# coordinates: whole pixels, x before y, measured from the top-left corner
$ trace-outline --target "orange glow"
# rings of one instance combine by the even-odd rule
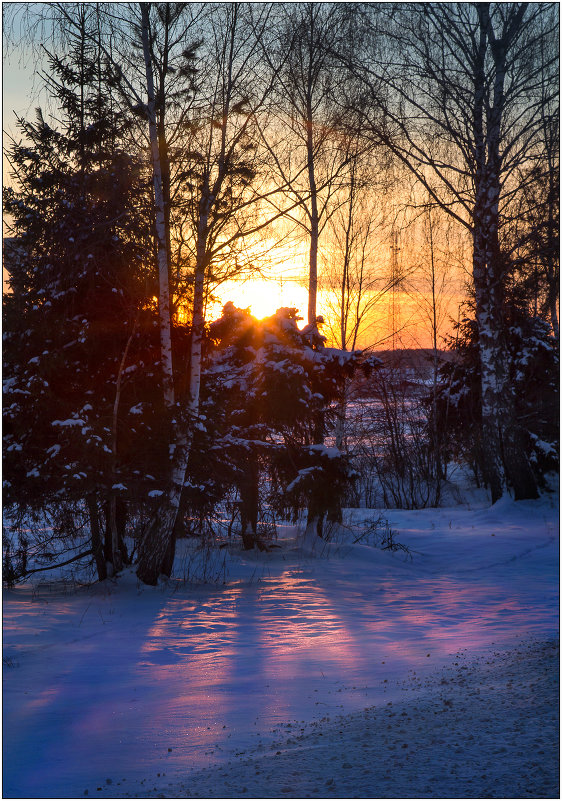
[[[308,301],[308,293],[306,288],[295,280],[276,279],[248,279],[244,281],[228,281],[221,286],[219,292],[220,298],[208,308],[208,319],[212,320],[220,317],[224,304],[229,301],[239,308],[249,308],[251,313],[257,318],[261,319],[273,315],[280,307],[293,307],[299,309],[301,316],[305,317]]]
[[[185,305],[179,305],[176,309],[176,320],[179,325],[187,325],[190,319],[190,315],[189,308]]]
[[[431,324],[428,318],[428,304],[432,298],[421,291],[418,298],[410,292],[396,291],[394,298],[394,315],[391,310],[391,294],[385,295],[369,310],[362,323],[357,343],[358,349],[372,346],[377,349],[406,348],[432,348]],[[307,322],[308,292],[306,286],[294,281],[249,279],[245,281],[229,281],[219,288],[218,299],[208,307],[207,319],[211,321],[220,318],[225,303],[230,300],[239,308],[248,308],[258,320],[270,316],[280,307],[293,307],[298,309],[302,321],[301,326]],[[319,290],[317,300],[318,314],[323,316],[326,323],[320,330],[327,338],[327,345],[340,348],[339,333],[339,320],[333,316],[334,299],[327,291]],[[442,302],[445,312],[438,333],[438,347],[443,348],[442,336],[451,333],[450,318],[456,319],[459,304],[464,297],[460,292],[451,292]],[[392,337],[394,323],[396,334]]]
[[[355,347],[382,350],[396,348],[431,348],[433,344],[432,327],[433,319],[430,268],[431,261],[422,231],[413,229],[400,236],[400,246],[394,252],[384,232],[366,267],[360,301],[357,296],[357,275],[352,271],[347,296],[349,319],[347,346],[351,345],[353,328],[358,310],[361,318]],[[261,275],[244,279],[240,277],[227,281],[214,288],[215,301],[207,306],[207,320],[220,318],[225,303],[231,300],[238,308],[248,309],[258,320],[271,315],[280,307],[293,307],[298,309],[303,325],[307,323],[308,299],[308,254],[305,242],[299,242],[293,248],[278,246],[270,240],[269,262],[257,245],[255,263],[261,266]],[[435,253],[436,277],[437,347],[444,348],[443,337],[452,333],[452,321],[458,318],[459,303],[465,299],[466,257],[468,251],[459,245],[454,257],[448,252]],[[326,320],[320,332],[325,335],[329,346],[342,347],[339,315],[341,304],[341,277],[337,271],[339,259],[323,244],[319,247],[317,313]],[[396,271],[400,282],[392,290],[391,275]]]

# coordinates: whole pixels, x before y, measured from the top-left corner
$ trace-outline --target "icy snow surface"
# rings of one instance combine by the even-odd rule
[[[557,766],[555,709],[552,704],[556,672],[549,642],[558,635],[558,588],[557,511],[549,498],[537,502],[500,502],[490,509],[451,509],[385,512],[398,540],[411,548],[411,557],[358,544],[295,541],[292,528],[280,533],[280,548],[265,554],[245,554],[233,546],[220,552],[208,570],[229,582],[220,588],[172,583],[152,589],[139,585],[131,572],[115,582],[68,594],[47,585],[4,591],[4,797],[115,797],[129,795],[229,797],[479,797],[479,792],[496,797],[545,796],[554,791]],[[195,565],[184,556],[177,567],[192,576]],[[368,514],[364,509],[350,513],[357,523]]]

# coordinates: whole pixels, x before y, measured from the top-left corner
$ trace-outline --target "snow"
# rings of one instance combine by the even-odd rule
[[[149,797],[162,793],[185,797],[217,795],[221,797],[406,798],[416,797],[484,798],[508,795],[518,797],[557,797],[557,762],[553,747],[559,730],[556,705],[558,650],[553,643],[534,643],[484,657],[469,658],[461,651],[445,669],[421,681],[410,675],[402,685],[403,699],[344,716],[328,716],[307,726],[295,720],[278,730],[278,741],[241,755],[225,767],[202,769],[177,785],[173,781],[154,789],[145,781],[138,794]],[[545,766],[545,755],[550,754],[550,759]]]
[[[6,448],[6,452],[11,452],[13,451],[18,452],[22,450],[22,448],[21,444],[17,443],[13,443]]]
[[[152,589],[139,584],[130,570],[119,579],[72,592],[50,583],[4,591],[4,751],[4,797],[101,797],[146,796],[181,797],[558,797],[557,710],[558,555],[557,538],[558,513],[550,497],[532,503],[503,500],[496,505],[405,511],[350,510],[331,544],[297,535],[292,527],[281,528],[278,547],[267,553],[242,552],[234,540],[221,550],[206,551],[182,540],[175,573],[191,582],[172,580]],[[382,514],[408,552],[376,549],[365,537],[353,545],[368,514],[373,521]]]
[[[334,458],[338,458],[342,456],[342,452],[337,448],[333,446],[329,447],[322,443],[323,444],[318,444],[308,445],[307,450],[311,453],[317,453],[327,457],[331,459]]]

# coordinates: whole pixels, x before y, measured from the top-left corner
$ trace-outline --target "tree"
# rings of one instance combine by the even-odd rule
[[[174,72],[170,48],[183,40],[181,35],[171,42],[170,35],[181,19],[185,4],[176,4],[173,10],[164,6],[157,6],[157,15],[164,30],[164,46],[160,53],[159,88],[155,87],[153,66],[156,59],[156,38],[151,28],[150,5],[141,3],[138,7],[140,23],[133,16],[124,27],[121,16],[116,26],[112,8],[106,9],[104,17],[104,37],[97,40],[106,62],[112,71],[110,85],[117,89],[121,98],[131,111],[135,111],[148,121],[148,137],[150,144],[154,198],[153,217],[159,280],[158,306],[160,335],[160,366],[163,377],[162,385],[164,401],[169,413],[170,422],[168,450],[169,462],[169,476],[162,499],[142,539],[139,560],[139,575],[146,578],[148,583],[155,583],[169,549],[171,535],[178,511],[190,441],[183,427],[176,404],[172,355],[172,322],[170,296],[170,221],[171,217],[170,196],[170,166],[165,126],[167,103],[193,90],[193,71],[190,64],[194,57],[193,49],[188,47],[180,54],[184,62],[179,72],[187,81],[187,89],[181,88],[169,97],[164,88],[167,74]],[[127,48],[137,35],[142,44],[144,75],[139,84],[136,70],[124,70],[123,65],[130,67]],[[53,10],[72,34],[79,26],[78,18],[73,9],[68,10],[64,4],[52,4]],[[114,49],[115,34],[122,45],[117,55]],[[191,371],[196,372],[197,364],[192,358]],[[147,103],[142,99],[145,92],[147,97]]]
[[[95,10],[99,30],[85,33],[90,42],[95,36],[106,66],[112,68],[109,84],[121,101],[122,109],[147,122],[154,192],[153,225],[156,257],[159,264],[160,367],[164,378],[162,386],[170,420],[169,477],[160,505],[141,543],[139,559],[139,576],[153,584],[173,545],[172,531],[180,504],[193,433],[198,423],[205,294],[226,255],[235,255],[237,243],[263,229],[271,220],[258,219],[255,209],[263,195],[265,176],[258,191],[251,188],[260,166],[255,144],[256,117],[268,89],[255,93],[252,78],[258,55],[255,33],[266,24],[268,9],[254,13],[250,6],[235,4],[195,11],[192,16],[189,4],[129,4],[117,7],[109,4]],[[175,266],[176,303],[180,283],[192,289],[190,356],[182,363],[179,351],[172,364],[173,338],[180,339],[172,318],[173,300],[170,284],[172,260]],[[77,9],[63,4],[48,4],[46,12],[62,22],[70,37],[80,28]],[[193,34],[199,21],[198,31],[209,45],[200,59]],[[143,61],[135,60],[134,46],[142,44]],[[134,146],[140,163],[145,163],[145,154]],[[171,256],[170,243],[177,246],[175,258]],[[193,251],[186,245],[193,240]]]
[[[390,211],[388,204],[380,202],[381,195],[389,188],[387,176],[379,178],[373,175],[373,162],[377,163],[377,154],[373,151],[365,151],[365,146],[357,141],[349,143],[348,163],[338,195],[338,207],[330,219],[326,235],[327,241],[327,254],[322,283],[327,295],[325,302],[330,313],[326,324],[330,341],[345,350],[354,350],[373,323],[373,311],[393,285],[393,277],[385,274],[382,255],[388,235]]]
[[[283,189],[296,203],[302,216],[290,217],[303,231],[308,240],[308,325],[315,326],[317,317],[318,261],[320,238],[334,210],[335,195],[342,182],[342,174],[348,161],[344,132],[339,119],[339,110],[334,98],[339,80],[338,65],[331,54],[340,38],[341,11],[338,5],[304,3],[279,7],[280,15],[268,35],[262,38],[263,56],[275,78],[278,125],[284,134],[269,144]]]
[[[15,185],[6,189],[3,197],[18,251],[10,266],[10,292],[4,299],[5,361],[5,435],[6,501],[22,510],[41,510],[57,504],[73,505],[79,515],[85,502],[89,510],[91,547],[100,580],[106,576],[106,561],[112,561],[115,572],[126,555],[115,512],[116,497],[125,487],[122,480],[135,469],[123,456],[120,450],[124,368],[132,353],[148,365],[147,384],[138,383],[134,391],[152,406],[154,375],[152,351],[153,309],[145,302],[150,272],[149,231],[142,225],[146,212],[146,186],[134,162],[121,147],[127,122],[112,112],[110,98],[97,88],[105,82],[97,52],[87,32],[88,14],[82,13],[74,48],[65,58],[48,54],[49,71],[44,78],[59,103],[60,124],[53,128],[38,109],[35,122],[18,120],[24,141],[13,141],[9,155]],[[114,509],[112,514],[106,513],[106,542],[103,546],[99,521],[100,509]],[[127,398],[132,390],[131,364],[127,364]],[[71,522],[66,533],[76,530]]]
[[[371,35],[369,18],[380,10],[366,9],[365,48],[360,51],[360,59],[347,62],[364,92],[363,130],[375,140],[386,145],[424,187],[434,201],[471,233],[473,247],[472,270],[479,338],[482,414],[487,477],[494,502],[505,490],[509,463],[509,482],[517,498],[534,497],[537,488],[526,457],[517,440],[508,366],[505,359],[504,292],[510,249],[504,238],[504,224],[533,175],[530,170],[521,184],[521,167],[533,160],[542,133],[542,106],[555,100],[557,60],[553,40],[557,32],[557,11],[553,5],[484,4],[438,4],[410,6],[406,12],[393,6],[388,12],[387,39],[393,58],[382,64],[379,40]]]
[[[159,281],[159,308],[161,347],[161,354],[164,378],[164,399],[167,406],[173,407],[175,402],[172,356],[169,275],[170,256],[169,249],[170,238],[169,225],[169,198],[167,210],[165,206],[161,156],[161,152],[165,147],[163,135],[158,135],[156,112],[156,102],[152,62],[150,20],[149,13],[151,5],[141,2],[141,30],[146,79],[147,98],[146,111],[148,122],[151,151],[153,181],[156,241]],[[163,115],[163,109],[161,104],[161,120]],[[168,225],[166,225],[166,216],[168,216]]]
[[[443,445],[446,440],[446,429],[444,418],[438,425],[436,411],[440,364],[443,357],[440,350],[444,345],[443,328],[457,311],[460,288],[456,269],[465,267],[465,235],[443,211],[428,199],[427,204],[417,211],[417,220],[413,227],[413,236],[417,237],[419,258],[412,271],[411,279],[404,284],[404,289],[420,311],[419,331],[430,336],[431,346],[427,356],[432,365],[430,416],[432,451],[435,462],[436,479],[445,479],[447,466],[443,459]]]
[[[336,448],[330,448],[316,442],[316,419],[320,413],[329,426],[335,421],[331,405],[340,398],[344,381],[358,369],[370,370],[370,363],[363,363],[360,354],[325,348],[316,349],[311,346],[304,330],[298,330],[296,309],[281,308],[269,318],[259,321],[243,310],[226,303],[221,318],[210,325],[211,342],[206,357],[206,379],[202,402],[206,423],[200,443],[194,443],[191,483],[199,485],[218,475],[224,488],[230,485],[237,488],[241,515],[241,534],[245,548],[265,547],[258,532],[259,511],[263,500],[277,510],[290,508],[296,514],[305,500],[312,506],[314,517],[322,521],[326,514],[335,514],[353,478],[348,458]],[[323,535],[321,528],[314,532]]]
[[[548,89],[545,85],[541,90],[544,100],[541,106],[541,136],[538,148],[532,160],[521,168],[519,181],[523,189],[522,195],[505,225],[510,230],[505,239],[511,243],[510,257],[520,281],[527,289],[530,307],[535,315],[539,314],[545,319],[549,319],[555,336],[559,339],[559,204],[559,106],[547,95]]]
[[[108,3],[94,8],[97,28],[89,34],[90,40],[94,35],[107,71],[106,86],[126,117],[134,115],[147,126],[137,125],[130,141],[131,149],[144,164],[143,140],[148,140],[154,197],[153,224],[156,260],[158,267],[158,307],[160,326],[160,361],[164,379],[162,384],[166,405],[171,409],[175,402],[172,338],[174,304],[174,290],[179,291],[178,281],[172,281],[172,249],[173,181],[170,149],[175,148],[177,162],[177,140],[188,124],[191,102],[196,89],[193,66],[197,45],[190,37],[198,16],[197,8],[185,3],[147,3],[114,5]],[[66,4],[53,3],[38,12],[40,19],[44,13],[72,39],[79,25],[80,10]],[[142,53],[141,68],[136,51],[140,46]]]
[[[365,147],[357,138],[348,142],[348,165],[343,177],[344,181],[338,193],[339,205],[330,219],[327,231],[327,256],[322,279],[325,306],[329,311],[327,322],[328,340],[342,350],[356,350],[360,335],[363,339],[375,324],[376,310],[386,294],[396,286],[396,276],[385,275],[381,257],[381,242],[387,234],[388,206],[378,203],[384,179],[377,180],[373,175],[372,162],[375,158],[374,150],[365,152]],[[336,430],[336,447],[343,447],[345,440],[345,427],[349,388],[346,383],[340,402]]]
[[[193,297],[191,315],[191,343],[184,419],[175,437],[171,484],[162,503],[161,518],[154,520],[143,539],[139,554],[138,576],[147,583],[156,582],[166,555],[173,546],[173,532],[187,470],[194,433],[198,424],[202,371],[202,351],[204,338],[206,289],[226,253],[232,258],[238,243],[255,234],[271,221],[256,218],[257,207],[264,193],[254,187],[260,165],[256,141],[257,129],[255,120],[269,90],[268,86],[256,95],[251,84],[258,50],[253,31],[266,23],[266,16],[246,27],[243,19],[250,9],[236,4],[210,9],[209,26],[212,32],[207,68],[199,77],[201,89],[189,140],[189,164],[182,173],[184,183],[180,205],[184,213],[181,235],[185,245],[191,238],[193,245],[187,248],[193,272]]]
[[[559,407],[559,356],[556,340],[545,321],[530,314],[527,308],[527,299],[517,283],[508,289],[506,323],[507,359],[509,367],[515,413],[519,422],[517,432],[538,486],[545,487],[547,473],[557,470],[559,456],[559,433],[557,421],[557,411]],[[486,477],[486,451],[483,441],[485,434],[482,422],[482,406],[477,324],[472,303],[466,306],[464,316],[457,322],[455,335],[448,341],[455,358],[440,365],[436,408],[436,427],[447,429],[449,454],[454,458],[463,458],[472,468],[478,483]],[[506,468],[509,474],[510,464],[506,461]]]

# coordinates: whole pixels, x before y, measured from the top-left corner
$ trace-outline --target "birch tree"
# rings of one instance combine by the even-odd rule
[[[341,8],[336,4],[303,3],[292,5],[284,4],[276,7],[275,23],[263,40],[263,58],[275,78],[276,90],[277,138],[270,140],[269,148],[277,170],[277,178],[287,196],[295,202],[299,213],[290,217],[306,238],[308,246],[308,299],[307,322],[312,328],[316,327],[320,240],[337,202],[337,190],[342,185],[347,156],[342,127],[339,123],[338,107],[333,98],[338,78],[338,67],[332,56],[332,51],[340,36]]]
[[[472,276],[476,302],[481,370],[482,421],[486,471],[493,501],[499,499],[509,484],[518,498],[535,496],[537,486],[518,438],[506,358],[502,317],[504,281],[508,267],[502,232],[505,217],[522,191],[519,168],[533,158],[541,130],[542,89],[546,86],[549,103],[556,94],[556,58],[542,59],[544,41],[557,35],[557,13],[554,5],[481,3],[477,4],[433,4],[409,6],[407,11],[394,7],[388,11],[387,35],[390,57],[382,64],[378,44],[369,35],[370,19],[366,26],[366,46],[359,59],[347,62],[362,87],[364,100],[363,131],[376,141],[384,143],[415,176],[434,201],[470,233],[472,241]],[[382,123],[371,111],[384,110]],[[366,16],[386,12],[367,8]],[[387,92],[381,95],[381,76]]]
[[[172,321],[170,297],[170,211],[169,207],[170,185],[165,113],[167,96],[163,85],[167,74],[172,71],[169,35],[173,17],[169,9],[157,8],[157,18],[164,27],[165,46],[160,54],[164,60],[159,71],[160,85],[157,93],[154,80],[155,48],[156,39],[152,26],[151,14],[152,4],[138,3],[138,17],[132,4],[128,4],[119,12],[119,7],[108,6],[103,9],[103,37],[98,34],[97,43],[109,68],[113,71],[112,86],[128,112],[135,112],[148,123],[148,141],[150,148],[154,198],[154,222],[159,290],[158,305],[160,336],[160,360],[164,401],[172,420],[169,448],[170,461],[169,476],[163,499],[141,541],[139,560],[139,577],[148,583],[155,583],[170,549],[170,538],[177,515],[189,452],[190,438],[177,413],[171,338]],[[74,7],[61,4],[49,4],[47,10],[73,34],[79,27],[80,18]],[[131,66],[130,52],[137,35],[142,49],[144,75]],[[173,19],[177,21],[184,6],[174,7]],[[189,62],[193,55],[188,48],[180,55]],[[164,157],[165,175],[162,168],[162,157]],[[186,77],[190,83],[191,75],[186,71]]]
[[[171,538],[179,507],[191,441],[177,414],[172,357],[170,293],[170,259],[169,166],[165,136],[164,117],[166,96],[163,87],[170,54],[166,47],[164,53],[165,62],[160,74],[160,132],[157,123],[156,96],[153,71],[154,55],[153,48],[154,38],[151,28],[151,4],[139,3],[141,22],[139,29],[141,39],[145,73],[146,103],[142,97],[142,89],[135,89],[134,78],[127,76],[119,67],[116,80],[122,96],[130,106],[133,100],[138,101],[134,107],[146,118],[148,125],[154,196],[154,223],[159,284],[158,308],[160,331],[160,355],[164,401],[172,416],[172,437],[169,448],[171,460],[170,475],[162,501],[143,535],[139,550],[138,577],[146,583],[154,584],[162,570],[170,570],[173,553],[171,549]],[[162,155],[165,160],[167,180],[168,210],[165,205]],[[104,51],[107,60],[116,68],[115,55],[106,44]],[[169,32],[170,18],[169,10],[159,15],[166,26],[165,31]]]
[[[347,165],[342,186],[338,193],[338,206],[331,217],[326,232],[326,264],[321,282],[325,292],[325,303],[329,313],[327,323],[330,342],[342,350],[353,350],[370,337],[369,347],[376,344],[370,335],[376,328],[375,310],[394,283],[386,268],[388,241],[391,234],[392,206],[388,199],[392,187],[387,164],[383,164],[382,156],[372,149],[365,151],[365,145],[357,140],[350,142]]]
[[[393,277],[386,274],[384,254],[388,232],[389,207],[381,199],[386,179],[374,177],[373,162],[381,164],[373,150],[364,152],[364,144],[357,138],[349,143],[348,158],[349,162],[345,173],[344,184],[338,192],[338,206],[331,217],[326,232],[326,257],[321,282],[324,292],[323,302],[328,311],[326,324],[329,342],[340,349],[353,351],[358,347],[372,347],[380,333],[377,329],[377,309],[393,285]],[[338,409],[335,433],[336,447],[345,447],[346,420],[349,390],[349,383],[344,378]]]
[[[195,427],[203,425],[199,418],[205,321],[205,300],[208,287],[221,278],[224,262],[229,261],[235,265],[238,248],[266,227],[284,212],[263,213],[264,198],[271,194],[258,145],[259,126],[256,121],[271,87],[268,82],[254,90],[260,52],[256,35],[267,22],[268,8],[254,11],[248,5],[232,3],[209,8],[205,29],[210,34],[199,59],[199,95],[194,107],[194,120],[189,141],[189,163],[182,172],[184,184],[178,205],[183,216],[180,234],[193,274],[193,289],[191,313],[191,340],[185,408],[184,423],[174,442],[172,485],[162,506],[162,516],[151,525],[142,543],[137,574],[146,583],[155,583],[164,564],[169,569],[174,546],[174,526],[181,501],[181,493],[186,477]]]

